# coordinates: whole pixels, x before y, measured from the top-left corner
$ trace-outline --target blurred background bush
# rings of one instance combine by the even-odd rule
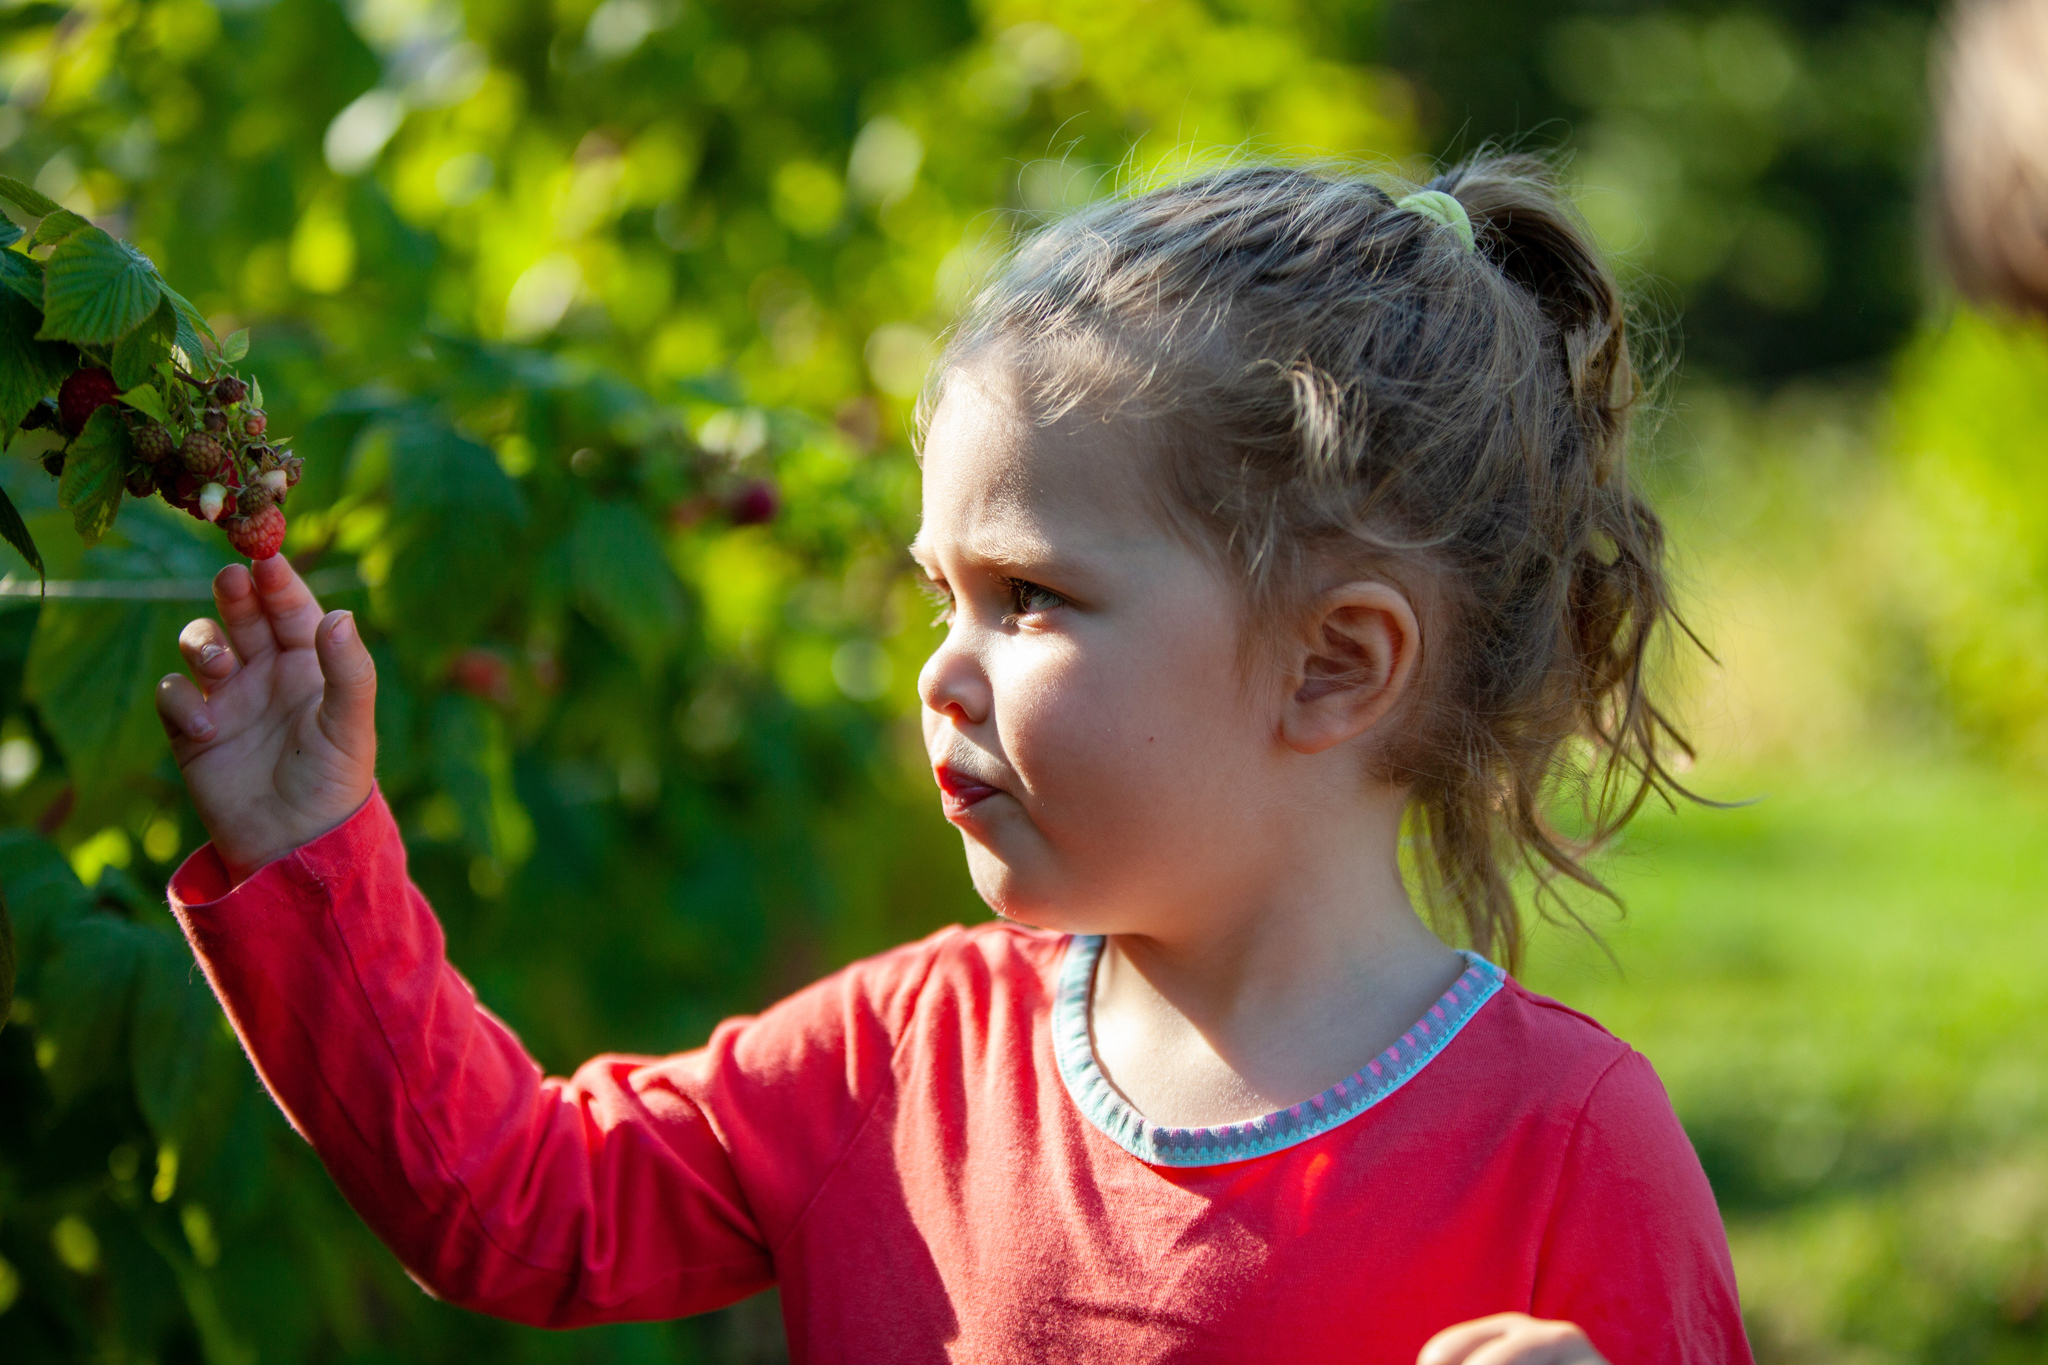
[[[2048,977],[2048,789],[2048,338],[1955,308],[1924,267],[1919,230],[1932,7],[1918,0],[1643,3],[1638,0],[758,0],[0,0],[0,168],[137,242],[223,331],[248,325],[274,421],[309,457],[286,549],[369,624],[382,667],[382,778],[459,963],[550,1068],[602,1049],[674,1050],[837,964],[981,910],[927,786],[911,683],[932,637],[903,573],[917,505],[906,418],[936,333],[1017,230],[1124,181],[1240,149],[1363,157],[1412,169],[1492,140],[1558,150],[1642,300],[1666,376],[1643,467],[1673,525],[1690,617],[1717,657],[1670,667],[1699,740],[1698,788],[1751,806],[1647,815],[1608,859],[1630,914],[1601,916],[1612,958],[1574,933],[1541,937],[1530,979],[1601,1017],[1659,1064],[1723,1202],[1759,1355],[1767,1362],[2035,1360],[2048,1350]],[[0,873],[13,921],[20,990],[0,1040],[0,1358],[12,1362],[757,1361],[782,1356],[772,1296],[696,1321],[543,1335],[431,1303],[360,1227],[254,1082],[161,906],[163,879],[202,840],[148,702],[223,550],[184,521],[131,505],[106,546],[81,554],[34,459],[0,465],[60,580],[101,596],[0,599]]]

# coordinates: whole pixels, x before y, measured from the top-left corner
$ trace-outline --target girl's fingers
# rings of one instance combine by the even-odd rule
[[[188,623],[179,636],[179,648],[192,674],[208,692],[222,684],[239,670],[240,664],[220,624],[210,619],[201,618]]]
[[[1539,1320],[1522,1313],[1504,1313],[1459,1324],[1434,1336],[1419,1355],[1417,1365],[1606,1365],[1583,1333],[1570,1322]]]
[[[214,737],[216,726],[208,711],[205,699],[191,680],[179,674],[170,674],[161,680],[155,692],[158,714],[167,734],[172,738],[202,743]]]
[[[255,583],[248,568],[240,564],[229,564],[215,576],[213,587],[218,614],[235,653],[244,664],[250,663],[277,648],[278,641],[258,595]]]
[[[1524,1314],[1496,1314],[1459,1324],[1440,1332],[1429,1341],[1418,1355],[1417,1365],[1465,1365],[1479,1348],[1504,1336],[1515,1323],[1527,1320]]]
[[[1564,1323],[1539,1322],[1511,1332],[1481,1346],[1466,1359],[1465,1365],[1605,1365],[1581,1332]]]
[[[321,729],[335,746],[353,758],[373,758],[375,741],[374,705],[376,686],[375,666],[349,612],[336,610],[320,621],[315,638],[315,646],[325,685],[318,715]]]
[[[253,562],[251,569],[256,591],[276,639],[284,648],[311,647],[323,619],[319,605],[301,578],[282,554]]]

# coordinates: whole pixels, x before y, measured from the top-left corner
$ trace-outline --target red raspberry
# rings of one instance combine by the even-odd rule
[[[215,401],[223,405],[230,405],[241,402],[247,395],[248,391],[246,384],[235,376],[226,376],[214,382],[211,393]]]
[[[61,424],[68,434],[75,436],[81,432],[94,411],[117,397],[120,391],[110,373],[101,369],[81,369],[70,375],[60,387],[58,404]]]
[[[126,476],[126,489],[130,495],[138,498],[147,497],[156,490],[156,486],[153,468],[147,465],[140,465],[131,469]]]
[[[726,510],[731,523],[739,526],[762,524],[774,520],[779,510],[779,496],[774,484],[765,480],[749,480],[726,499]]]
[[[191,473],[211,477],[219,471],[227,460],[226,449],[217,438],[196,428],[186,434],[180,450],[183,465]]]
[[[204,426],[208,431],[216,433],[226,432],[228,425],[227,416],[223,410],[217,407],[210,407],[204,411],[202,420]]]
[[[283,511],[272,503],[263,507],[253,515],[228,518],[221,522],[230,542],[238,552],[252,560],[266,559],[277,554],[286,533],[286,521]]]
[[[488,649],[472,647],[459,653],[450,665],[449,678],[456,688],[472,696],[509,707],[514,701],[511,667],[500,655]]]

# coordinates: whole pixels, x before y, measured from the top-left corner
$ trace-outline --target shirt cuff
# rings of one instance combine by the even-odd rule
[[[357,810],[333,829],[254,871],[240,883],[235,883],[212,841],[195,850],[168,879],[168,895],[173,907],[186,910],[208,909],[248,888],[281,879],[294,883],[322,870],[344,868],[365,858],[387,839],[398,837],[397,824],[377,785]]]

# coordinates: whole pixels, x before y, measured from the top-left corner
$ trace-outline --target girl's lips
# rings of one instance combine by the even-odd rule
[[[980,782],[945,765],[939,765],[935,770],[935,775],[942,794],[942,806],[949,819],[959,818],[978,803],[998,793],[1000,789]]]

